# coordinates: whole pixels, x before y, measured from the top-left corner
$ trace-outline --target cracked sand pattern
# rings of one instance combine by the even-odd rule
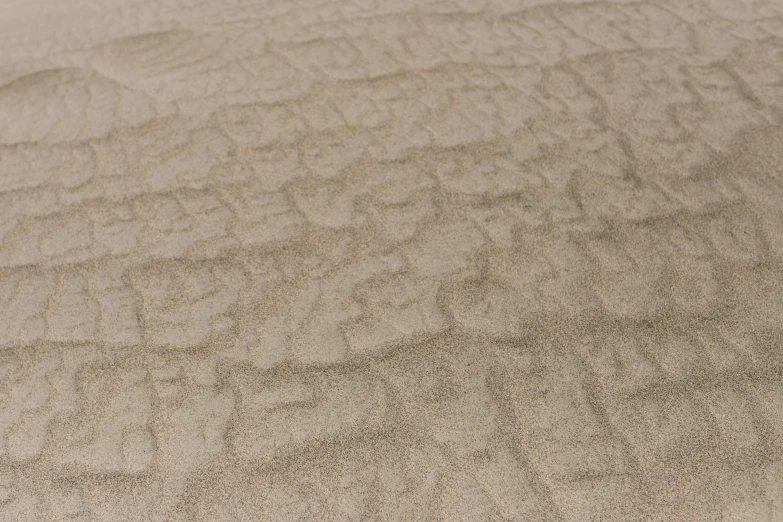
[[[779,0],[290,0],[0,1],[0,521],[290,521],[299,520],[498,521],[782,521],[783,515],[783,3]]]

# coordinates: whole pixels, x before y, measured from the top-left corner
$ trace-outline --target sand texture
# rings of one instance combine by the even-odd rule
[[[0,0],[0,522],[83,521],[783,521],[783,0]]]

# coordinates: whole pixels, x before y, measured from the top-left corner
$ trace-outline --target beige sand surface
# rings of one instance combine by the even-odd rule
[[[783,512],[783,0],[554,1],[550,0],[0,0],[0,521],[638,521],[782,521]]]

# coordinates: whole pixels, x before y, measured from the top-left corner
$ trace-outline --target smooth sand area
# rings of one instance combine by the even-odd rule
[[[621,521],[783,521],[783,0],[320,0],[0,0],[0,521]]]

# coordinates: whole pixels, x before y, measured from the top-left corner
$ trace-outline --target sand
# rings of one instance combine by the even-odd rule
[[[783,2],[726,0],[592,1],[513,0],[391,1],[0,0],[0,521],[496,521],[783,521]]]

